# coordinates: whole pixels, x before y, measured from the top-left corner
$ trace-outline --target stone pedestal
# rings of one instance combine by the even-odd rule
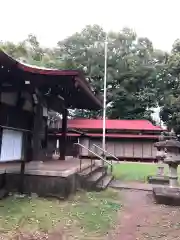
[[[154,187],[153,190],[153,194],[155,199],[157,203],[163,204],[176,206],[180,206],[180,188],[178,182],[177,168],[179,163],[177,162],[168,162],[169,168],[169,184],[168,186]]]
[[[162,187],[154,187],[153,190],[153,195],[155,199],[156,203],[161,204],[176,206],[180,206],[180,188],[178,187],[160,186]]]
[[[165,176],[157,175],[155,176],[148,176],[147,181],[149,181],[147,182],[151,184],[164,185],[168,185],[169,183],[169,176]]]
[[[160,161],[159,161],[157,169],[157,175],[152,176],[148,176],[147,179],[148,183],[153,184],[164,185],[168,185],[169,183],[169,176],[165,175],[164,174],[164,166],[162,162]]]

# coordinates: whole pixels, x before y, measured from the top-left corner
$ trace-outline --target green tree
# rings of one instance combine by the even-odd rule
[[[27,58],[28,54],[28,52],[26,48],[26,44],[25,41],[19,42],[18,44],[14,44],[13,42],[8,41],[6,42],[1,42],[0,45],[1,49],[3,50],[12,57],[16,59]]]
[[[178,134],[180,134],[180,81],[180,41],[178,38],[174,43],[172,47],[172,51],[171,52],[167,58],[167,61],[163,71],[163,77],[162,77],[159,89],[160,89],[160,101],[161,110],[160,114],[161,118],[165,124],[166,124],[169,129],[174,129],[174,131]]]
[[[28,49],[31,54],[32,61],[33,60],[37,62],[43,61],[42,60],[42,58],[44,54],[43,50],[44,49],[40,47],[40,44],[35,35],[31,34],[29,34],[27,39],[26,40],[26,44]]]
[[[110,32],[108,35],[108,50],[107,83],[107,101],[109,106],[107,110],[108,117],[113,118],[135,119],[146,118],[150,119],[151,113],[150,109],[158,104],[156,100],[156,77],[158,69],[158,65],[164,61],[164,56],[157,51],[153,49],[152,42],[146,38],[138,38],[135,32],[128,28],[124,28],[121,32]],[[58,42],[58,48],[56,52],[65,62],[70,60],[78,69],[84,70],[88,78],[94,89],[95,93],[99,92],[103,93],[104,61],[104,48],[105,32],[100,26],[96,25],[92,26],[88,26],[79,33],[75,33],[70,37],[62,41]],[[97,117],[101,115],[101,112],[75,111],[75,116]]]
[[[55,52],[54,48],[50,49],[51,48],[42,48],[38,40],[35,35],[30,34],[25,40],[16,44],[12,42],[1,42],[0,45],[1,48],[12,57],[16,59],[27,63],[33,65],[50,68],[55,68],[62,69],[66,67],[66,64],[61,60],[56,58]]]

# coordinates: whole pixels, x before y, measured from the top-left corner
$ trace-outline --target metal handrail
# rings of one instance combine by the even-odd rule
[[[98,148],[103,152],[108,154],[108,155],[112,157],[118,161],[119,161],[119,159],[111,153],[106,150],[102,149],[102,148],[95,144],[92,145]]]
[[[111,163],[103,158],[97,154],[95,153],[91,150],[85,146],[79,143],[74,143],[74,144],[79,146],[85,149],[97,157],[101,160],[105,162],[111,166],[111,173],[113,169],[113,167],[112,163]]]

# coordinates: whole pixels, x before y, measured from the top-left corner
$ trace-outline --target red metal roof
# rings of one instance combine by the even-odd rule
[[[106,120],[106,129],[109,130],[127,130],[152,131],[162,131],[162,128],[158,126],[154,126],[150,121],[146,120]],[[83,130],[88,129],[102,129],[103,125],[103,121],[100,119],[69,119],[68,122],[68,128],[71,129],[79,129]]]
[[[158,139],[159,137],[159,135],[149,135],[145,134],[147,135],[130,134],[117,134],[113,133],[115,134],[106,134],[106,137],[111,138],[127,138],[142,139]],[[87,135],[85,136],[92,137],[102,137],[102,134],[100,133],[88,133],[84,135]],[[77,137],[81,136],[81,134],[73,133],[68,133],[67,136],[73,137]],[[56,136],[61,136],[62,134],[63,133],[60,133],[56,134]],[[52,135],[54,134],[49,134]]]

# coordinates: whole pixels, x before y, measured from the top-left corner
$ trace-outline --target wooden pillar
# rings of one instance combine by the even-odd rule
[[[134,138],[133,140],[133,161],[135,159],[134,154],[134,149],[135,151],[134,146]]]
[[[43,148],[47,149],[48,145],[48,126],[47,121],[48,123],[48,117],[43,117],[43,122],[44,120],[45,127],[44,132],[45,130],[45,135],[43,141],[44,145],[43,143]]]
[[[1,152],[2,142],[3,130],[3,129],[0,125],[0,158],[1,156]]]
[[[35,105],[34,110],[35,108],[34,115],[34,122],[32,138],[32,150],[33,154],[32,155],[32,159],[33,161],[40,160],[39,158],[41,149],[41,133],[43,122],[43,108],[39,97],[38,99],[38,103]]]
[[[68,111],[65,107],[62,114],[63,115],[62,120],[62,136],[60,146],[60,160],[65,160],[66,153],[67,143],[67,121]]]
[[[25,150],[25,154],[24,158],[26,162],[28,162],[32,161],[33,157],[32,144],[32,137],[33,137],[31,132],[27,132],[26,135],[25,149],[26,151]]]
[[[125,144],[122,144],[123,148],[123,157],[124,161],[126,161],[125,156]],[[125,141],[125,143],[126,143],[126,142]]]
[[[3,129],[0,125],[0,156],[1,158],[1,153],[2,141]],[[1,83],[0,85],[0,124],[1,122]]]

